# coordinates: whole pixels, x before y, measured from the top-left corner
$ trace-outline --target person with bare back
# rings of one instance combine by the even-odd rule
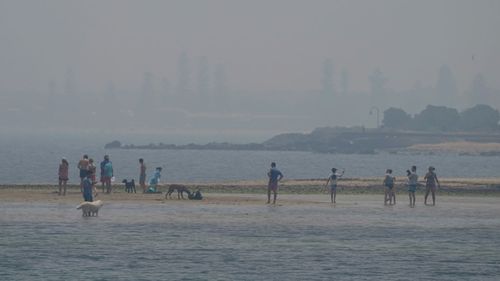
[[[82,159],[78,162],[77,168],[79,169],[80,173],[79,172],[80,180],[81,180],[80,183],[81,192],[83,193],[83,181],[86,176],[87,178],[89,166],[89,159],[87,154],[85,154]]]
[[[424,199],[424,204],[427,205],[427,199],[430,192],[432,195],[433,207],[435,204],[435,196],[436,188],[441,186],[440,185],[439,181],[435,172],[435,168],[431,166],[430,166],[427,173],[424,178],[425,181],[426,179],[426,191]]]
[[[268,184],[268,191],[267,193],[268,197],[267,204],[270,204],[271,194],[272,191],[274,196],[273,203],[274,204],[276,203],[278,188],[278,183],[283,177],[283,173],[282,175],[281,171],[276,168],[276,163],[272,161],[271,166],[271,167],[268,173],[267,174],[269,179]]]
[[[337,184],[337,180],[344,175],[344,170],[343,170],[339,173],[337,173],[337,169],[335,168],[333,168],[331,169],[332,173],[327,180],[326,185],[326,187],[330,186],[331,203],[336,203],[336,198]]]

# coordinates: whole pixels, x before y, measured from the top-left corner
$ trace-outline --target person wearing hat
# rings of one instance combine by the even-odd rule
[[[431,192],[432,196],[433,206],[435,205],[435,200],[436,184],[438,188],[440,185],[439,181],[435,172],[435,168],[431,166],[430,166],[427,173],[424,178],[425,181],[426,179],[426,191],[424,199],[424,204],[427,205],[427,199],[430,192]]]

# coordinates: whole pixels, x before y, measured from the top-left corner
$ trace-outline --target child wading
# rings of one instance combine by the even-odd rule
[[[415,207],[415,194],[418,180],[418,176],[416,172],[417,169],[416,166],[412,166],[411,171],[407,170],[408,184],[409,199],[410,201],[410,207]]]
[[[386,170],[386,175],[384,179],[383,184],[385,186],[384,203],[386,206],[388,201],[390,205],[395,204],[396,204],[396,200],[395,196],[394,187],[395,177],[392,176],[392,172],[391,168]]]
[[[344,170],[341,171],[341,173],[337,173],[337,169],[335,168],[333,168],[331,169],[332,173],[327,180],[325,188],[326,187],[330,186],[331,203],[336,203],[336,199],[337,183],[338,178],[342,177],[344,173]]]

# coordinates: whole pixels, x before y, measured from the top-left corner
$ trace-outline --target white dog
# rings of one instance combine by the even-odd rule
[[[82,209],[82,216],[98,216],[99,209],[103,206],[103,202],[101,200],[97,200],[93,202],[84,202],[80,204],[77,208],[78,209]]]

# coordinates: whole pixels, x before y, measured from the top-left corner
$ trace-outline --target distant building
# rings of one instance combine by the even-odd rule
[[[191,72],[190,68],[189,59],[186,52],[182,52],[179,57],[178,59],[177,70],[177,95],[182,96],[180,97],[185,98],[188,96],[189,92],[190,82],[191,77]]]
[[[214,74],[213,97],[212,102],[216,110],[217,109],[227,109],[230,97],[227,96],[227,91],[228,91],[226,83],[227,78],[226,69],[223,64],[217,64],[215,67]]]
[[[328,58],[324,60],[322,67],[322,75],[323,73],[322,82],[322,91],[324,95],[330,97],[334,95],[335,95],[334,80],[334,69],[332,60]]]
[[[209,91],[209,70],[208,59],[204,56],[199,58],[198,62],[197,71],[197,92],[199,96],[200,96],[202,101],[208,99]]]
[[[375,98],[381,98],[385,96],[386,94],[386,84],[387,80],[384,75],[380,68],[376,68],[370,76],[369,78],[370,82],[370,88],[371,96]]]
[[[153,82],[154,77],[152,73],[150,72],[145,72],[143,75],[142,90],[141,88],[142,95],[141,99],[147,100],[148,99],[152,99],[154,95],[154,91]]]
[[[452,71],[448,65],[444,65],[439,68],[438,76],[435,89],[436,95],[434,100],[436,103],[448,106],[457,106],[458,100],[458,93],[456,81]]]
[[[345,68],[343,68],[340,74],[340,93],[345,96],[346,95],[348,94],[349,90],[349,82],[350,84],[349,78],[349,74],[347,69]]]
[[[76,81],[74,72],[72,68],[68,68],[66,72],[65,79],[64,90],[64,94],[67,96],[71,96],[71,97],[75,96],[76,92]]]
[[[471,106],[478,104],[489,104],[492,102],[490,96],[490,89],[488,89],[484,76],[480,73],[475,76],[475,77],[472,82],[469,98],[470,100],[469,102]]]
[[[171,98],[171,95],[170,82],[167,77],[163,77],[162,82],[161,101],[162,104],[164,105],[168,105],[169,101],[173,100],[169,98]]]

